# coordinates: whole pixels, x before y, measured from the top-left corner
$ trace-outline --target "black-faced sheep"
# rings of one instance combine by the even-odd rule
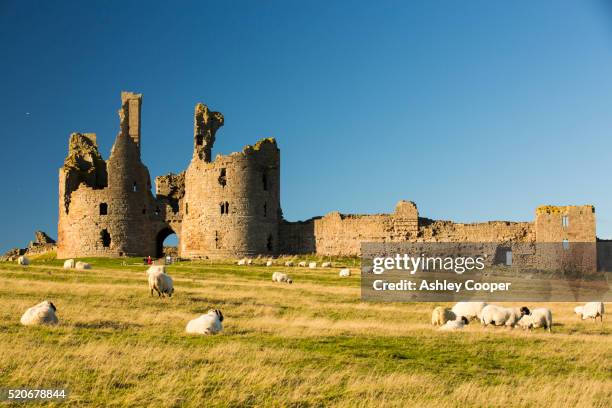
[[[201,316],[188,322],[186,328],[186,332],[191,334],[212,335],[219,333],[223,328],[222,324],[224,317],[221,311],[216,309],[208,311],[210,312]]]

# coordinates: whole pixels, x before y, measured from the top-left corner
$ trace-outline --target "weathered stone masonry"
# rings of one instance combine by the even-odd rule
[[[361,242],[492,242],[500,244],[550,242],[596,242],[594,206],[545,206],[537,208],[534,222],[494,221],[485,223],[465,224],[421,218],[414,202],[400,201],[392,214],[360,215],[347,215],[336,212],[299,222],[289,222],[283,219],[280,204],[280,152],[274,139],[264,139],[238,153],[211,158],[217,131],[225,124],[222,113],[210,111],[204,104],[196,104],[194,118],[194,147],[191,162],[184,172],[156,177],[156,195],[152,195],[149,171],[140,158],[141,134],[140,118],[142,95],[123,91],[121,95],[120,130],[108,160],[104,160],[98,150],[95,133],[73,133],[70,137],[68,154],[59,173],[58,258],[93,256],[161,256],[163,239],[175,232],[179,239],[179,256],[189,258],[226,258],[247,256],[308,253],[327,255],[359,255]]]

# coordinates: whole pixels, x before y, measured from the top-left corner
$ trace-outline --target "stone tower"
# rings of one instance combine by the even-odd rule
[[[272,255],[278,253],[279,243],[278,231],[281,218],[280,201],[280,153],[274,139],[263,139],[253,146],[246,146],[242,152],[224,156],[218,156],[211,162],[211,152],[216,132],[224,123],[223,114],[211,111],[204,105],[198,104],[195,109],[194,150],[191,162],[185,173],[181,240],[179,251],[182,257],[194,258],[206,256],[216,258],[267,254]]]
[[[152,193],[149,172],[140,159],[140,109],[142,96],[124,91],[121,95],[122,103],[119,113],[121,127],[107,163],[103,160],[97,147],[95,134],[73,133],[70,138],[68,156],[59,172],[59,187],[58,258],[93,256],[132,256],[155,255],[157,250],[155,238],[157,231],[165,226],[164,217]]]

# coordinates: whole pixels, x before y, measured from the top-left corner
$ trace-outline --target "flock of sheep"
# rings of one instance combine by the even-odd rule
[[[551,332],[552,328],[552,311],[548,308],[538,308],[531,310],[525,306],[518,308],[506,307],[479,302],[459,302],[451,308],[436,307],[432,313],[432,325],[440,326],[440,330],[453,330],[462,329],[472,319],[478,319],[484,327],[490,325],[512,327],[518,326],[524,329],[533,329],[541,327]],[[602,323],[605,310],[603,302],[590,302],[573,310],[584,320],[590,318],[594,321],[599,317]]]
[[[458,302],[451,308],[436,307],[432,313],[431,323],[444,331],[462,329],[472,319],[478,319],[484,327],[490,325],[512,327],[518,326],[525,329],[543,328],[551,332],[552,326],[552,311],[548,308],[538,308],[531,310],[525,306],[518,308],[507,307],[490,304],[483,302]],[[219,333],[223,328],[222,324],[224,317],[221,311],[217,309],[213,309],[208,312],[188,322],[185,331],[192,334],[211,335]],[[58,323],[56,306],[51,301],[44,301],[26,310],[20,321],[22,325],[54,325]],[[152,265],[146,272],[151,297],[157,292],[158,297],[172,296],[174,292],[174,286],[172,278],[167,274],[164,265]],[[603,302],[590,302],[575,308],[575,312],[584,320],[590,318],[595,321],[598,317],[603,323],[604,307]],[[64,262],[64,269],[92,269],[90,264],[69,259]],[[285,273],[276,271],[272,275],[272,282],[292,284],[293,280]],[[29,260],[24,256],[20,256],[17,261],[19,265],[29,265]],[[339,276],[344,277],[350,276],[350,269],[345,268],[340,270]],[[253,260],[247,259],[238,260],[238,265],[251,265]],[[316,262],[312,262],[308,265],[311,269],[317,267]],[[331,262],[324,262],[321,267],[331,267]],[[289,267],[294,265],[292,261],[286,261],[285,266]],[[307,262],[303,261],[297,265],[305,267]],[[272,266],[272,261],[268,260],[265,266]]]
[[[307,267],[313,269],[318,268],[318,263],[314,261],[310,262],[305,261],[301,261],[296,265],[299,267]],[[292,283],[292,280],[285,274],[280,274],[285,276],[285,278],[281,280],[278,279],[280,273],[274,273],[272,279],[273,281],[278,282],[283,282]],[[248,266],[253,265],[253,259],[248,258],[244,258],[237,261],[237,265],[242,266]],[[351,270],[348,268],[342,268],[339,272],[339,277],[347,277],[351,276]],[[322,268],[332,268],[332,262],[322,262],[320,266]],[[291,267],[295,266],[294,261],[285,261],[284,266],[287,267]],[[268,259],[265,264],[265,266],[269,267],[274,265],[274,261],[272,259]]]

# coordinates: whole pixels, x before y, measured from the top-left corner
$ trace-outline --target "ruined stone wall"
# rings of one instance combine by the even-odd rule
[[[337,212],[333,212],[321,218],[296,223],[284,222],[281,226],[281,235],[283,242],[282,253],[302,253],[313,252],[324,255],[359,255],[361,242],[490,242],[494,243],[535,242],[534,224],[527,222],[514,222],[496,221],[483,223],[465,224],[446,221],[435,221],[419,217],[416,205],[412,202],[399,201],[393,214],[359,215],[344,215]]]
[[[182,238],[180,242],[180,256],[194,258],[207,256],[212,258],[251,256],[262,254],[277,254],[279,246],[280,200],[280,154],[274,139],[265,139],[252,146],[247,146],[242,152],[224,156],[217,156],[213,162],[208,162],[195,155],[185,174],[185,194],[183,200],[183,215]]]

